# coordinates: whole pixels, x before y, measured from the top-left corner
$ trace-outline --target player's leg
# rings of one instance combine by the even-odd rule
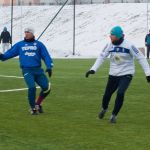
[[[6,43],[5,52],[9,49],[9,43]]]
[[[116,121],[116,117],[120,110],[123,104],[124,98],[125,93],[129,86],[132,79],[132,75],[126,75],[122,77],[121,76],[120,81],[118,87],[117,96],[115,102],[114,108],[112,112],[112,115],[110,121],[113,123],[117,122]]]
[[[5,47],[6,43],[2,43],[2,48],[4,54],[5,52]]]
[[[51,88],[50,89],[50,84],[45,74],[43,73],[44,74],[37,75],[36,78],[36,83],[41,87],[41,91],[37,99],[36,104],[40,113],[44,112],[43,111],[41,104],[42,104],[43,100],[47,97],[50,92]]]
[[[28,96],[29,104],[31,108],[31,114],[36,114],[35,103],[36,92],[36,88],[34,79],[34,75],[28,72],[27,72],[22,75],[24,75],[24,79],[28,88]]]
[[[148,47],[148,52],[147,57],[149,60],[150,48],[150,44]]]
[[[119,80],[118,82],[118,78],[113,76],[109,76],[105,91],[102,101],[102,110],[99,114],[99,118],[102,119],[104,116],[108,108],[109,103],[112,95],[116,90],[118,86]]]
[[[147,47],[147,59],[149,59],[150,46],[148,44]]]

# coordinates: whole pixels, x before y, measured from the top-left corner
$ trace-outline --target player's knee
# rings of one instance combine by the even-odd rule
[[[50,89],[48,90],[45,92],[44,91],[44,95],[46,95],[47,96],[50,92],[51,90]]]
[[[117,94],[118,99],[123,100],[125,93],[126,92],[118,91]]]
[[[43,90],[44,93],[46,93],[50,92],[51,88],[51,84],[49,83],[47,87],[44,89]]]
[[[120,95],[120,96],[125,94],[125,92],[123,91],[118,91],[117,94]]]
[[[50,88],[46,88],[48,89],[43,90],[43,94],[49,95],[48,94],[50,93],[51,89]]]
[[[48,84],[50,85],[42,90],[42,95],[45,97],[50,93],[51,89],[50,83]]]
[[[45,98],[45,97],[49,95],[50,91],[51,90],[47,90],[45,91],[41,91],[40,95]]]

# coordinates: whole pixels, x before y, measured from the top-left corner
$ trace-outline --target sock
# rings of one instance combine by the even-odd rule
[[[44,99],[44,97],[43,96],[39,96],[36,102],[37,105],[40,105]]]

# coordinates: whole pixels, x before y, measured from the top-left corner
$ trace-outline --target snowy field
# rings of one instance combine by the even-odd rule
[[[118,25],[123,27],[126,38],[136,45],[138,47],[144,47],[144,42],[145,36],[147,32],[147,4],[145,3],[141,4],[141,3],[134,4],[136,3],[118,3],[116,4],[104,4],[82,5],[76,5],[76,46],[75,51],[76,55],[75,57],[85,58],[90,57],[95,57],[99,54],[103,47],[109,39],[109,33],[112,27]],[[73,41],[72,43],[73,35],[73,6],[68,5],[64,7],[64,8],[44,34],[40,39],[43,43],[44,42],[51,54],[53,58],[68,57],[72,57]],[[48,24],[61,6],[22,6],[24,7],[15,6],[14,9],[13,37],[13,43],[23,39],[23,29],[26,27],[31,26],[35,28],[35,34],[37,38]],[[0,7],[0,32],[4,28],[2,27],[7,26],[10,32],[10,19],[11,7]]]

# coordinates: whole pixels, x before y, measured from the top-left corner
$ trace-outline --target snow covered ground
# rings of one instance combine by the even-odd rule
[[[112,27],[118,25],[122,26],[124,30],[125,35],[127,39],[131,41],[138,47],[144,47],[144,42],[145,36],[147,32],[147,3],[140,4],[142,3],[117,3],[115,4],[104,4],[82,5],[76,5],[76,47],[75,49],[76,57],[84,58],[89,57],[95,57],[99,54],[103,47],[109,39],[109,33]],[[56,58],[65,57],[72,57],[73,41],[72,43],[73,35],[73,6],[67,4],[64,8],[44,34],[40,39],[46,45],[52,56]],[[23,29],[26,27],[31,26],[35,28],[35,34],[37,38],[48,24],[61,6],[22,6],[24,7],[15,6],[14,9],[13,39],[13,43],[23,39]],[[10,7],[0,7],[0,32],[4,28],[2,27],[7,26],[10,31],[10,15],[11,11]]]

